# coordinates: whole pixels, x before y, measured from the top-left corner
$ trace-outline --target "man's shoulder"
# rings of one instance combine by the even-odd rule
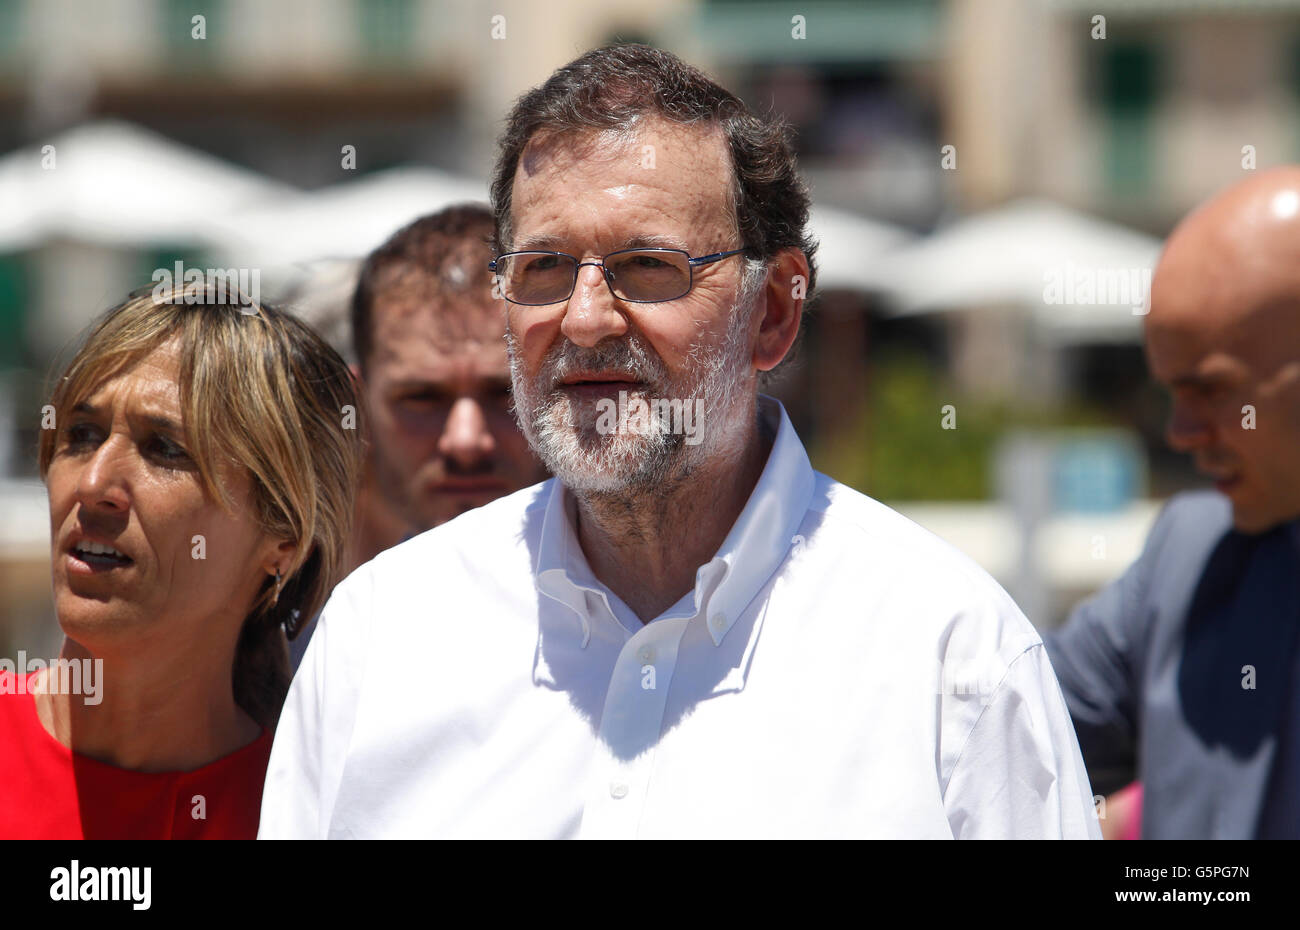
[[[905,610],[909,622],[918,634],[925,629],[944,639],[960,628],[962,640],[971,637],[984,641],[1008,658],[1042,641],[1037,632],[1002,586],[986,570],[959,549],[883,503],[819,473],[810,509],[815,516],[818,534],[825,534],[834,574],[846,583],[868,585],[886,598],[885,602]]]
[[[982,590],[994,590],[1000,597],[1006,595],[988,572],[956,547],[887,505],[824,474],[816,473],[817,483],[809,509],[823,516],[823,525],[837,536],[854,541],[872,555],[873,563],[879,568],[889,567],[907,574],[917,571],[933,575],[941,572],[945,577]]]
[[[1216,491],[1191,491],[1175,494],[1165,503],[1151,531],[1149,543],[1168,544],[1179,546],[1199,546],[1209,542],[1215,542],[1232,529],[1233,517],[1231,500]]]
[[[526,553],[531,538],[537,536],[548,503],[554,479],[549,479],[473,509],[441,525],[434,527],[382,552],[355,572],[354,576],[366,573],[378,578],[399,574],[428,578],[442,573],[438,569],[455,562],[499,564],[515,550]]]
[[[540,519],[547,505],[554,480],[550,479],[469,510],[449,521],[415,536],[387,552],[409,556],[429,547],[448,547],[458,549],[481,547],[499,548],[505,540],[518,536],[533,518]]]

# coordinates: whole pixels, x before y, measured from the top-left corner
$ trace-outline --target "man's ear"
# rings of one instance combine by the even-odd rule
[[[753,357],[753,366],[760,371],[768,371],[776,367],[785,357],[793,345],[798,334],[810,273],[809,263],[802,250],[791,247],[780,251],[768,262],[768,279],[760,298],[760,317]]]

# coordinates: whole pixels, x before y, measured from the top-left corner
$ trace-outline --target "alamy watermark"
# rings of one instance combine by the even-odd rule
[[[1076,265],[1067,260],[1064,265],[1047,268],[1044,272],[1043,302],[1049,305],[1110,305],[1131,307],[1134,315],[1143,315],[1147,313],[1152,274],[1151,267],[1107,268]]]
[[[965,668],[955,668],[948,664],[940,664],[938,671],[938,683],[937,694],[947,696],[977,698],[982,706],[986,706],[991,702],[999,684],[998,680],[992,678],[982,671]]]
[[[0,676],[0,694],[36,694],[45,693],[83,696],[84,704],[97,705],[102,702],[102,658],[69,659],[61,658],[48,661],[38,657],[28,657],[25,651],[19,649],[16,661],[0,656],[0,673],[11,673],[7,676]],[[46,676],[37,676],[28,683],[28,674],[47,670]]]
[[[197,304],[235,305],[246,315],[255,315],[260,301],[260,268],[187,268],[178,259],[172,268],[156,268],[150,277],[153,282],[152,298],[156,304],[167,303],[192,305]]]
[[[106,867],[82,866],[79,860],[73,858],[67,867],[56,867],[51,872],[50,899],[54,901],[116,901],[129,902],[134,910],[148,910],[151,905],[151,867]]]
[[[704,417],[704,398],[681,399],[629,397],[628,391],[620,391],[617,402],[611,398],[601,398],[596,405],[598,413],[595,428],[600,435],[627,433],[638,435],[665,433],[684,435],[686,445],[697,445],[703,438],[699,433]]]

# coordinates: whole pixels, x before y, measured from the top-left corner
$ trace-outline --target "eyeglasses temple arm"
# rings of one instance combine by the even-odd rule
[[[746,251],[746,247],[734,250],[716,253],[701,257],[688,259],[688,264],[695,266],[701,265],[718,261],[724,258]]]

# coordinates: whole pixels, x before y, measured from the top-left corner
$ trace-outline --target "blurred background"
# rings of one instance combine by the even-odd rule
[[[346,306],[360,257],[409,220],[462,199],[485,199],[496,134],[513,99],[586,49],[618,40],[654,43],[703,68],[758,110],[779,112],[796,126],[802,168],[813,194],[822,269],[798,363],[777,388],[819,469],[892,505],[965,551],[1000,579],[1040,628],[1056,625],[1071,605],[1122,572],[1135,556],[1162,499],[1200,481],[1161,440],[1167,401],[1146,375],[1140,340],[1147,285],[1163,237],[1192,205],[1251,170],[1300,159],[1300,0],[1132,0],[1110,5],[1062,0],[813,0],[796,4],[763,0],[496,0],[486,3],[422,0],[0,0],[0,654],[55,654],[59,637],[50,606],[48,512],[34,457],[51,367],[93,317],[180,260],[186,267],[255,269],[263,298],[285,300],[349,355]]]

